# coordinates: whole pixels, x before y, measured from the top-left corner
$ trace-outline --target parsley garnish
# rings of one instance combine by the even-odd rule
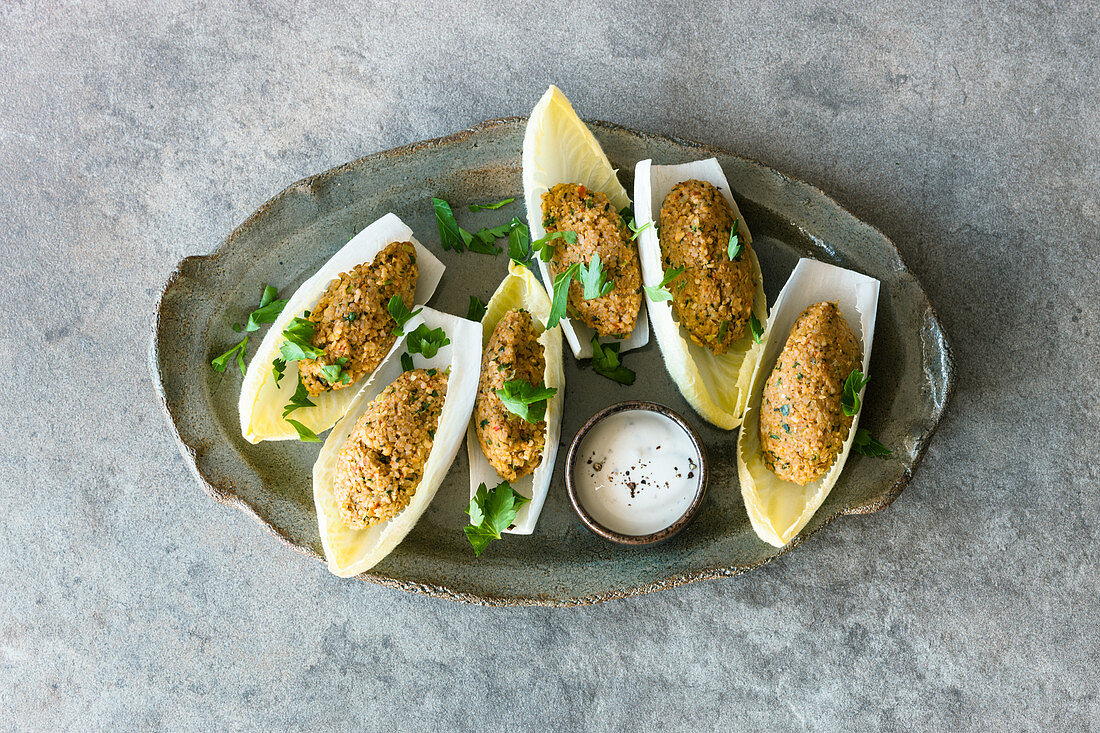
[[[548,388],[541,384],[537,387],[522,379],[504,381],[504,387],[495,391],[506,409],[528,422],[536,423],[544,420],[548,397],[555,396],[557,388]]]
[[[592,366],[597,373],[621,384],[630,385],[634,383],[636,376],[632,370],[621,365],[619,354],[620,344],[615,343],[609,344],[600,344],[598,335],[594,335],[592,341],[593,353]]]
[[[453,249],[458,252],[462,252],[464,248],[464,239],[461,234],[462,230],[458,225],[450,206],[445,200],[438,198],[432,198],[433,206],[442,247],[445,251]]]
[[[659,285],[655,286],[645,286],[644,288],[650,299],[654,302],[663,302],[671,299],[672,295],[666,287],[681,274],[685,271],[685,267],[676,267],[665,271],[664,275]]]
[[[891,455],[892,451],[888,448],[874,439],[867,429],[861,428],[856,431],[852,447],[852,449],[861,454],[874,457],[879,456]]]
[[[312,347],[311,342],[315,328],[313,323],[306,318],[295,317],[283,332],[285,340],[280,346],[282,357],[286,362],[307,359],[315,359],[324,355],[324,350]]]
[[[574,263],[554,279],[552,290],[552,307],[547,322],[546,329],[553,328],[566,313],[569,287],[570,283],[580,267],[579,263]]]
[[[531,253],[530,232],[528,227],[524,222],[514,216],[510,223],[511,228],[508,234],[509,257],[519,263],[524,263],[530,259],[532,252]]]
[[[210,362],[215,371],[222,372],[226,370],[230,359],[236,356],[236,361],[243,376],[246,371],[246,366],[244,360],[244,356],[249,338],[250,337],[246,336],[230,349],[217,357]]]
[[[477,296],[470,295],[469,298],[469,302],[467,314],[467,319],[474,321],[481,321],[485,314],[486,310],[486,303],[482,302]]]
[[[405,325],[410,319],[421,312],[422,308],[415,311],[410,311],[399,294],[392,296],[387,305],[387,310],[396,323],[396,328],[391,332],[395,335],[401,335]]]
[[[510,226],[511,225],[504,225],[501,227],[486,229],[482,229],[472,235],[464,229],[460,229],[461,234],[466,244],[467,248],[470,252],[493,255],[499,254],[502,250],[496,245],[496,238],[505,236]]]
[[[312,407],[316,405],[309,398],[308,391],[304,385],[299,374],[298,385],[295,392],[290,399],[290,400],[284,408],[283,415],[284,419],[295,410],[306,407]]]
[[[723,319],[720,326],[717,338],[720,343],[724,341],[728,331],[729,319]]]
[[[261,324],[273,323],[281,313],[287,302],[286,300],[276,300],[277,290],[274,286],[264,285],[259,307],[250,314],[245,330],[250,332],[258,330]]]
[[[275,382],[275,386],[278,387],[280,381],[285,371],[287,363],[285,359],[277,358],[273,360],[272,372]]]
[[[858,394],[869,381],[869,377],[865,377],[863,373],[858,369],[854,369],[845,381],[843,388],[842,401],[842,406],[846,416],[854,416],[859,412],[861,405],[861,401]]]
[[[321,371],[326,381],[330,384],[348,384],[350,381],[350,375],[344,369],[348,361],[348,357],[340,357],[331,365],[325,365],[321,366]]]
[[[425,324],[421,323],[418,327],[408,334],[406,338],[407,349],[410,354],[420,353],[426,358],[431,358],[435,356],[440,348],[451,343],[442,328],[429,329]]]
[[[583,298],[589,300],[607,295],[615,286],[614,282],[610,279],[602,269],[598,251],[596,252],[588,265],[580,264],[577,277],[583,288]]]
[[[644,231],[654,225],[652,222],[648,222],[640,227],[637,227],[636,222],[632,217],[627,224],[627,226],[633,233],[630,239],[634,240]]]
[[[298,421],[293,419],[287,419],[286,422],[293,426],[298,434],[300,441],[307,442],[320,442],[320,438],[310,429]]]
[[[502,532],[510,527],[515,521],[518,509],[528,502],[528,498],[515,491],[508,482],[504,481],[491,490],[487,489],[486,484],[480,484],[466,511],[470,517],[471,524],[465,527],[464,531],[475,551],[475,556],[479,556],[492,540],[501,538]]]
[[[739,220],[735,217],[731,232],[727,250],[730,261],[738,258],[743,249],[743,244],[738,233],[739,229]]]
[[[259,307],[250,313],[247,323],[244,327],[236,323],[232,324],[232,330],[239,333],[243,330],[253,332],[259,329],[260,324],[271,323],[275,321],[285,305],[287,301],[277,299],[277,289],[273,286],[263,284]],[[243,339],[227,351],[211,361],[212,368],[219,372],[224,372],[228,365],[230,359],[235,358],[243,376],[247,370],[244,360],[248,339],[247,334]]]
[[[501,208],[506,205],[515,201],[515,198],[508,198],[498,202],[489,204],[470,204],[468,208],[472,211],[496,210]]]
[[[444,199],[434,198],[432,200],[443,249],[461,252],[466,249],[472,252],[493,255],[499,254],[502,250],[495,241],[508,235],[511,253],[513,246],[519,248],[529,235],[526,225],[517,217],[513,217],[507,224],[489,228],[484,228],[472,233],[459,226],[450,205]],[[497,204],[481,205],[474,204],[470,206],[471,210],[496,209],[515,200],[508,199]],[[521,230],[515,236],[515,246],[512,241],[512,235],[517,229]]]
[[[545,236],[531,242],[531,250],[538,253],[540,258],[544,262],[550,261],[554,253],[554,247],[551,242],[557,239],[563,239],[570,244],[574,244],[579,240],[576,231],[564,231],[550,232]]]
[[[403,372],[407,372],[413,370],[415,367],[412,358],[410,354],[406,352],[401,354],[400,360],[402,367]]]
[[[754,313],[750,313],[750,328],[754,342],[758,344],[762,343],[762,337],[764,333],[764,328]]]

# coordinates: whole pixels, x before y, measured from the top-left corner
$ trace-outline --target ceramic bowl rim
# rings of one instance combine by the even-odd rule
[[[663,404],[646,400],[626,400],[605,407],[590,417],[577,432],[570,444],[565,464],[565,485],[570,504],[584,525],[596,535],[617,544],[639,547],[652,545],[668,539],[677,534],[689,524],[703,503],[709,479],[708,462],[705,446],[695,429],[682,415]],[[615,531],[599,523],[583,505],[577,494],[574,475],[580,445],[591,430],[606,418],[627,411],[647,411],[656,413],[671,420],[684,430],[696,451],[699,461],[699,478],[692,502],[680,517],[670,525],[654,532],[642,535],[630,535]]]

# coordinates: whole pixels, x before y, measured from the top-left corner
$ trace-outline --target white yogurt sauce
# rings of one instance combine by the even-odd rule
[[[648,410],[627,410],[604,418],[589,431],[578,448],[574,477],[578,501],[598,523],[610,530],[626,535],[646,535],[663,529],[675,523],[689,508],[698,490],[700,479],[700,458],[688,434],[678,423],[662,414]]]

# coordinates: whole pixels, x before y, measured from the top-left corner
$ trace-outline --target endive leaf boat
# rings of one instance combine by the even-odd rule
[[[428,359],[422,353],[411,357],[415,369],[434,370],[447,375],[445,396],[436,427],[431,435],[432,445],[408,504],[393,517],[361,529],[353,528],[344,518],[336,484],[340,454],[360,418],[383,391],[401,377],[405,371],[397,352],[409,344],[403,338],[377,370],[367,385],[356,394],[345,415],[333,428],[321,449],[313,470],[314,500],[322,545],[330,572],[343,577],[350,577],[370,569],[394,549],[414,526],[428,506],[453,463],[469,421],[476,394],[480,369],[481,328],[477,322],[425,308],[406,324],[406,331],[414,334],[422,324],[429,329],[441,328],[449,341]]]
[[[854,272],[810,259],[801,259],[780,293],[772,310],[764,340],[765,346],[753,373],[749,398],[738,440],[737,465],[744,504],[754,530],[762,540],[777,547],[783,547],[799,533],[826,499],[843,470],[858,428],[859,412],[854,415],[846,439],[833,463],[823,476],[804,485],[781,479],[765,465],[759,435],[761,401],[765,382],[783,349],[792,326],[807,307],[824,301],[836,302],[843,318],[859,341],[862,352],[861,372],[868,374],[877,308],[879,280]],[[861,407],[865,384],[857,393]]]
[[[512,488],[530,500],[520,508],[513,525],[506,532],[517,534],[532,534],[547,496],[554,469],[559,441],[565,388],[561,327],[542,330],[537,341],[543,346],[545,362],[543,381],[545,387],[558,390],[547,401],[545,416],[546,429],[540,464],[531,473],[511,482]],[[488,303],[481,324],[481,349],[486,347],[500,319],[510,310],[521,308],[528,312],[539,328],[546,323],[551,307],[551,302],[544,288],[527,267],[510,260],[509,272]],[[485,456],[479,443],[476,424],[471,420],[467,433],[471,499],[482,483],[491,488],[498,484],[501,478]]]
[[[646,299],[652,325],[668,372],[684,397],[699,415],[716,426],[728,430],[740,425],[749,393],[750,382],[763,347],[755,341],[750,326],[724,353],[718,354],[692,340],[682,324],[676,320],[670,299],[656,300],[647,292]],[[639,252],[644,283],[649,288],[661,288],[666,273],[659,234],[659,213],[666,198],[677,184],[690,180],[704,181],[716,187],[733,211],[752,269],[755,285],[752,313],[762,328],[767,320],[767,307],[759,261],[751,244],[751,233],[734,199],[722,168],[715,158],[677,165],[653,165],[651,160],[640,161],[635,168],[635,201],[637,224],[640,229]]]
[[[616,212],[629,207],[630,199],[596,138],[575,112],[569,101],[557,87],[551,86],[533,109],[526,127],[522,152],[522,178],[531,240],[539,240],[547,235],[542,212],[542,196],[558,183],[578,184],[607,196]],[[561,323],[563,333],[576,358],[590,358],[593,353],[591,342],[595,332],[578,318],[564,318]],[[605,343],[620,343],[620,353],[643,346],[650,340],[646,308],[640,303],[634,330],[623,339],[604,337],[599,340]],[[546,262],[536,257],[542,279],[549,291],[554,278]]]
[[[281,356],[281,348],[286,340],[284,329],[296,318],[315,307],[333,279],[363,263],[370,263],[385,247],[395,242],[411,242],[415,250],[418,273],[413,300],[418,304],[426,303],[436,289],[444,271],[444,265],[413,237],[412,230],[392,212],[372,223],[357,234],[296,290],[266,334],[247,367],[238,403],[242,435],[250,442],[297,439],[300,435],[282,414],[295,392],[298,384],[296,363],[286,364],[286,373],[278,380],[273,372],[273,365]],[[371,379],[369,373],[349,387],[327,391],[311,398],[314,405],[296,409],[290,417],[317,434],[333,426],[345,412],[361,387]],[[401,343],[398,338],[391,350]]]

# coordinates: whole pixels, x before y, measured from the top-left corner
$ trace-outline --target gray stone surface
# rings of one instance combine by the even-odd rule
[[[7,374],[0,392],[0,730],[305,728],[428,729],[620,728],[1097,730],[1100,654],[1100,405],[1100,243],[1099,13],[1093,3],[742,3],[717,11],[680,4],[637,11],[622,2],[509,5],[414,2],[306,9],[304,3],[173,2],[0,4],[0,307],[6,317],[0,347]],[[885,513],[839,520],[801,549],[750,575],[582,609],[490,609],[462,606],[333,578],[318,564],[286,550],[245,518],[208,500],[189,475],[168,433],[144,367],[149,316],[161,283],[180,256],[207,251],[269,196],[296,179],[370,152],[442,134],[494,116],[525,114],[550,81],[560,83],[584,115],[727,147],[818,185],[891,236],[928,291],[955,344],[960,377],[954,402],[910,488]]]

